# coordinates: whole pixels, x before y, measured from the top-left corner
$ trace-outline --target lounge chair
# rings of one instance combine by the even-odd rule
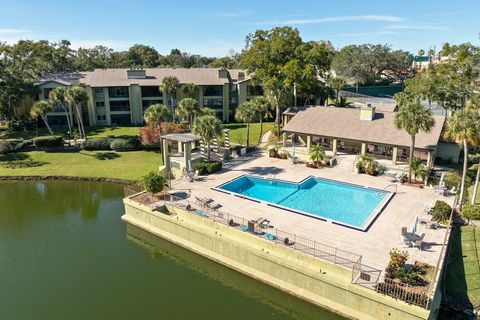
[[[437,200],[432,200],[431,202],[427,203],[425,203],[424,210],[425,213],[430,213],[435,205],[436,201]]]
[[[214,202],[212,201],[213,202],[206,203],[206,205],[209,209],[214,210],[214,211],[220,209],[218,208],[222,207],[222,205]]]

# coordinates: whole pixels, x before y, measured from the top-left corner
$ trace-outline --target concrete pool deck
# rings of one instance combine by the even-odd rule
[[[297,214],[219,192],[210,189],[239,176],[246,174],[267,177],[273,174],[279,179],[298,182],[309,176],[316,176],[375,188],[382,189],[392,184],[386,176],[372,176],[355,174],[352,167],[343,165],[341,161],[339,166],[333,168],[311,169],[302,164],[293,164],[287,160],[269,158],[263,153],[259,157],[212,175],[200,177],[198,181],[192,182],[176,180],[171,183],[175,192],[184,192],[189,195],[188,201],[194,206],[194,197],[208,197],[223,205],[220,210],[247,219],[256,219],[260,217],[268,219],[275,228],[343,250],[362,255],[362,264],[383,270],[389,262],[389,251],[393,248],[408,251],[410,264],[417,261],[436,266],[440,253],[446,229],[442,228],[435,230],[428,229],[422,224],[417,224],[417,234],[425,233],[424,244],[424,250],[405,247],[401,242],[400,236],[402,227],[410,228],[416,216],[423,214],[425,204],[437,200],[443,200],[453,204],[453,197],[446,198],[436,194],[428,188],[424,189],[396,184],[398,191],[366,232],[351,229]]]

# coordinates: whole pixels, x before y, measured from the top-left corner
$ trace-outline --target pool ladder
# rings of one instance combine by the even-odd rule
[[[274,174],[269,174],[269,176],[268,181],[269,179],[271,184],[275,183],[277,179],[276,180],[276,175]]]
[[[394,193],[398,192],[397,191],[398,186],[395,184],[390,184],[388,185],[382,189],[381,192],[380,192],[377,193],[377,195],[381,195],[381,193],[382,192],[386,191],[389,187],[395,187],[395,189]]]

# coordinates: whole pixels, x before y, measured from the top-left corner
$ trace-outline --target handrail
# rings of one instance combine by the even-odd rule
[[[395,187],[395,193],[397,192],[398,188],[399,187],[395,184],[390,184],[388,185],[382,189],[382,191],[386,191],[386,189],[392,186]]]

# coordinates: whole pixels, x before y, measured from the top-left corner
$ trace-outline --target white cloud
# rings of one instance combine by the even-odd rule
[[[9,35],[24,34],[30,31],[26,29],[10,28],[0,28],[0,35]]]
[[[215,14],[214,15],[221,17],[237,17],[247,15],[252,13],[252,11],[239,11],[237,12],[223,12]]]
[[[358,16],[340,16],[326,17],[314,19],[296,19],[277,21],[271,21],[257,22],[253,25],[294,25],[317,24],[333,22],[354,21],[369,21],[392,22],[402,22],[403,18],[397,16],[381,15],[362,15]]]
[[[387,29],[398,30],[422,30],[441,31],[449,31],[450,29],[444,26],[434,25],[393,25],[386,27]]]

